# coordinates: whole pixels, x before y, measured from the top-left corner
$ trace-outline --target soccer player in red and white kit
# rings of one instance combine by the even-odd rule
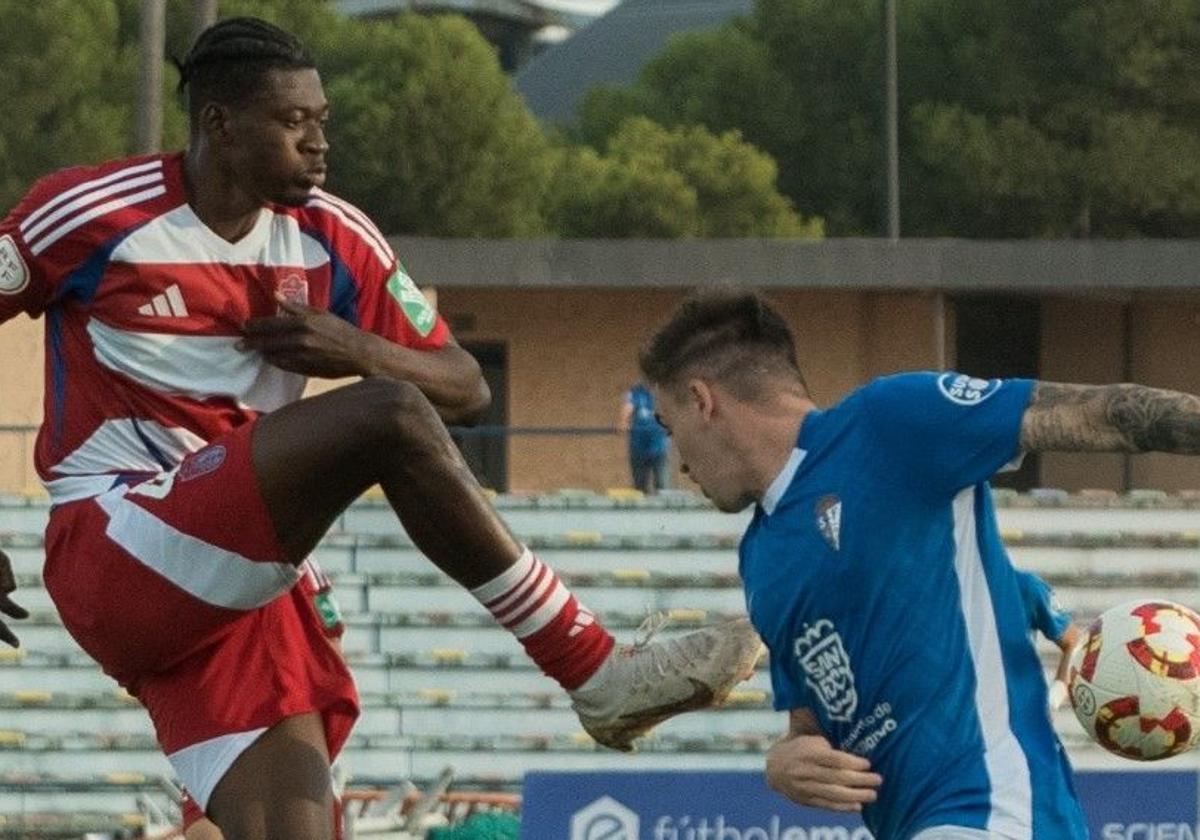
[[[375,226],[356,208],[324,191],[328,105],[313,61],[295,37],[260,20],[226,19],[202,34],[181,66],[191,120],[187,151],[61,171],[38,182],[0,226],[0,322],[23,311],[46,321],[45,419],[36,446],[36,466],[52,500],[44,580],[68,630],[88,653],[146,706],[171,766],[202,808],[228,838],[319,838],[334,837],[329,769],[359,713],[353,680],[323,632],[311,599],[297,584],[305,559],[342,511],[367,488],[379,483],[415,545],[514,632],[538,666],[569,691],[584,727],[601,743],[619,749],[665,717],[721,699],[751,668],[760,644],[746,622],[733,622],[665,641],[622,648],[549,570],[510,534],[472,477],[442,424],[471,418],[490,400],[478,367],[419,293]],[[363,381],[301,400],[307,377],[357,376]]]

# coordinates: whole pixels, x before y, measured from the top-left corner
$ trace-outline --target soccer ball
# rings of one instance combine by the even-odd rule
[[[1182,753],[1200,743],[1200,615],[1187,607],[1164,600],[1131,601],[1105,611],[1088,629],[1071,655],[1069,670],[1070,697],[1076,716],[1088,735],[1110,752],[1135,760],[1158,760]]]

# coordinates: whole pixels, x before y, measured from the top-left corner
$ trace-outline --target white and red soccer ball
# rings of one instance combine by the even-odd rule
[[[1107,610],[1089,627],[1072,653],[1069,670],[1069,690],[1076,716],[1089,736],[1110,752],[1135,760],[1158,760],[1182,753],[1200,743],[1200,615],[1185,606],[1164,600],[1131,601]]]

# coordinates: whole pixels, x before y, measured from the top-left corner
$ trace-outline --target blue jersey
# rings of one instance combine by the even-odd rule
[[[663,456],[668,450],[668,437],[665,430],[657,419],[653,395],[645,386],[639,383],[627,393],[626,400],[633,408],[629,438],[630,452],[632,456],[642,458],[653,458]]]
[[[1059,602],[1051,586],[1032,572],[1017,570],[1018,584],[1029,630],[1041,632],[1050,641],[1057,642],[1071,624],[1072,616]]]
[[[901,840],[934,825],[954,825],[993,831],[1006,839],[1069,840],[1087,837],[1086,825],[1073,790],[1070,766],[1050,723],[1043,672],[1030,639],[1016,576],[999,536],[987,479],[1018,456],[1020,421],[1034,385],[1030,380],[982,380],[951,373],[911,373],[877,379],[829,410],[808,413],[788,466],[764,496],[741,544],[740,565],[751,619],[768,646],[777,709],[811,708],[834,747],[868,757],[883,780],[876,803],[864,808],[864,820],[878,840]]]

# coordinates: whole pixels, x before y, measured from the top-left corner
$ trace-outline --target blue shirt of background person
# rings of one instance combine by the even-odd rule
[[[1051,586],[1037,575],[1029,571],[1017,570],[1018,582],[1029,628],[1033,631],[1041,632],[1048,640],[1057,641],[1072,624],[1072,616],[1057,599]]]
[[[628,432],[629,457],[633,485],[649,494],[669,486],[668,480],[669,440],[666,431],[658,421],[653,396],[643,383],[638,382],[626,393],[621,416],[621,428]]]
[[[1082,632],[1073,623],[1073,616],[1059,601],[1052,587],[1037,575],[1029,571],[1017,570],[1018,583],[1028,626],[1031,636],[1038,631],[1060,649],[1060,656],[1054,679],[1050,686],[1049,703],[1051,710],[1057,709],[1064,705],[1068,697],[1068,682],[1070,655]]]
[[[952,825],[996,832],[1007,837],[1084,838],[1087,829],[1073,791],[1070,766],[1046,714],[1047,688],[1031,638],[1018,578],[1001,542],[986,479],[1018,456],[1020,422],[1034,383],[1027,380],[979,380],[953,373],[914,373],[881,378],[852,393],[836,407],[807,414],[790,462],[762,498],[740,548],[740,566],[752,621],[768,645],[776,709],[810,709],[835,748],[866,757],[883,779],[876,802],[863,807],[863,819],[877,838],[907,838],[931,826]]]

